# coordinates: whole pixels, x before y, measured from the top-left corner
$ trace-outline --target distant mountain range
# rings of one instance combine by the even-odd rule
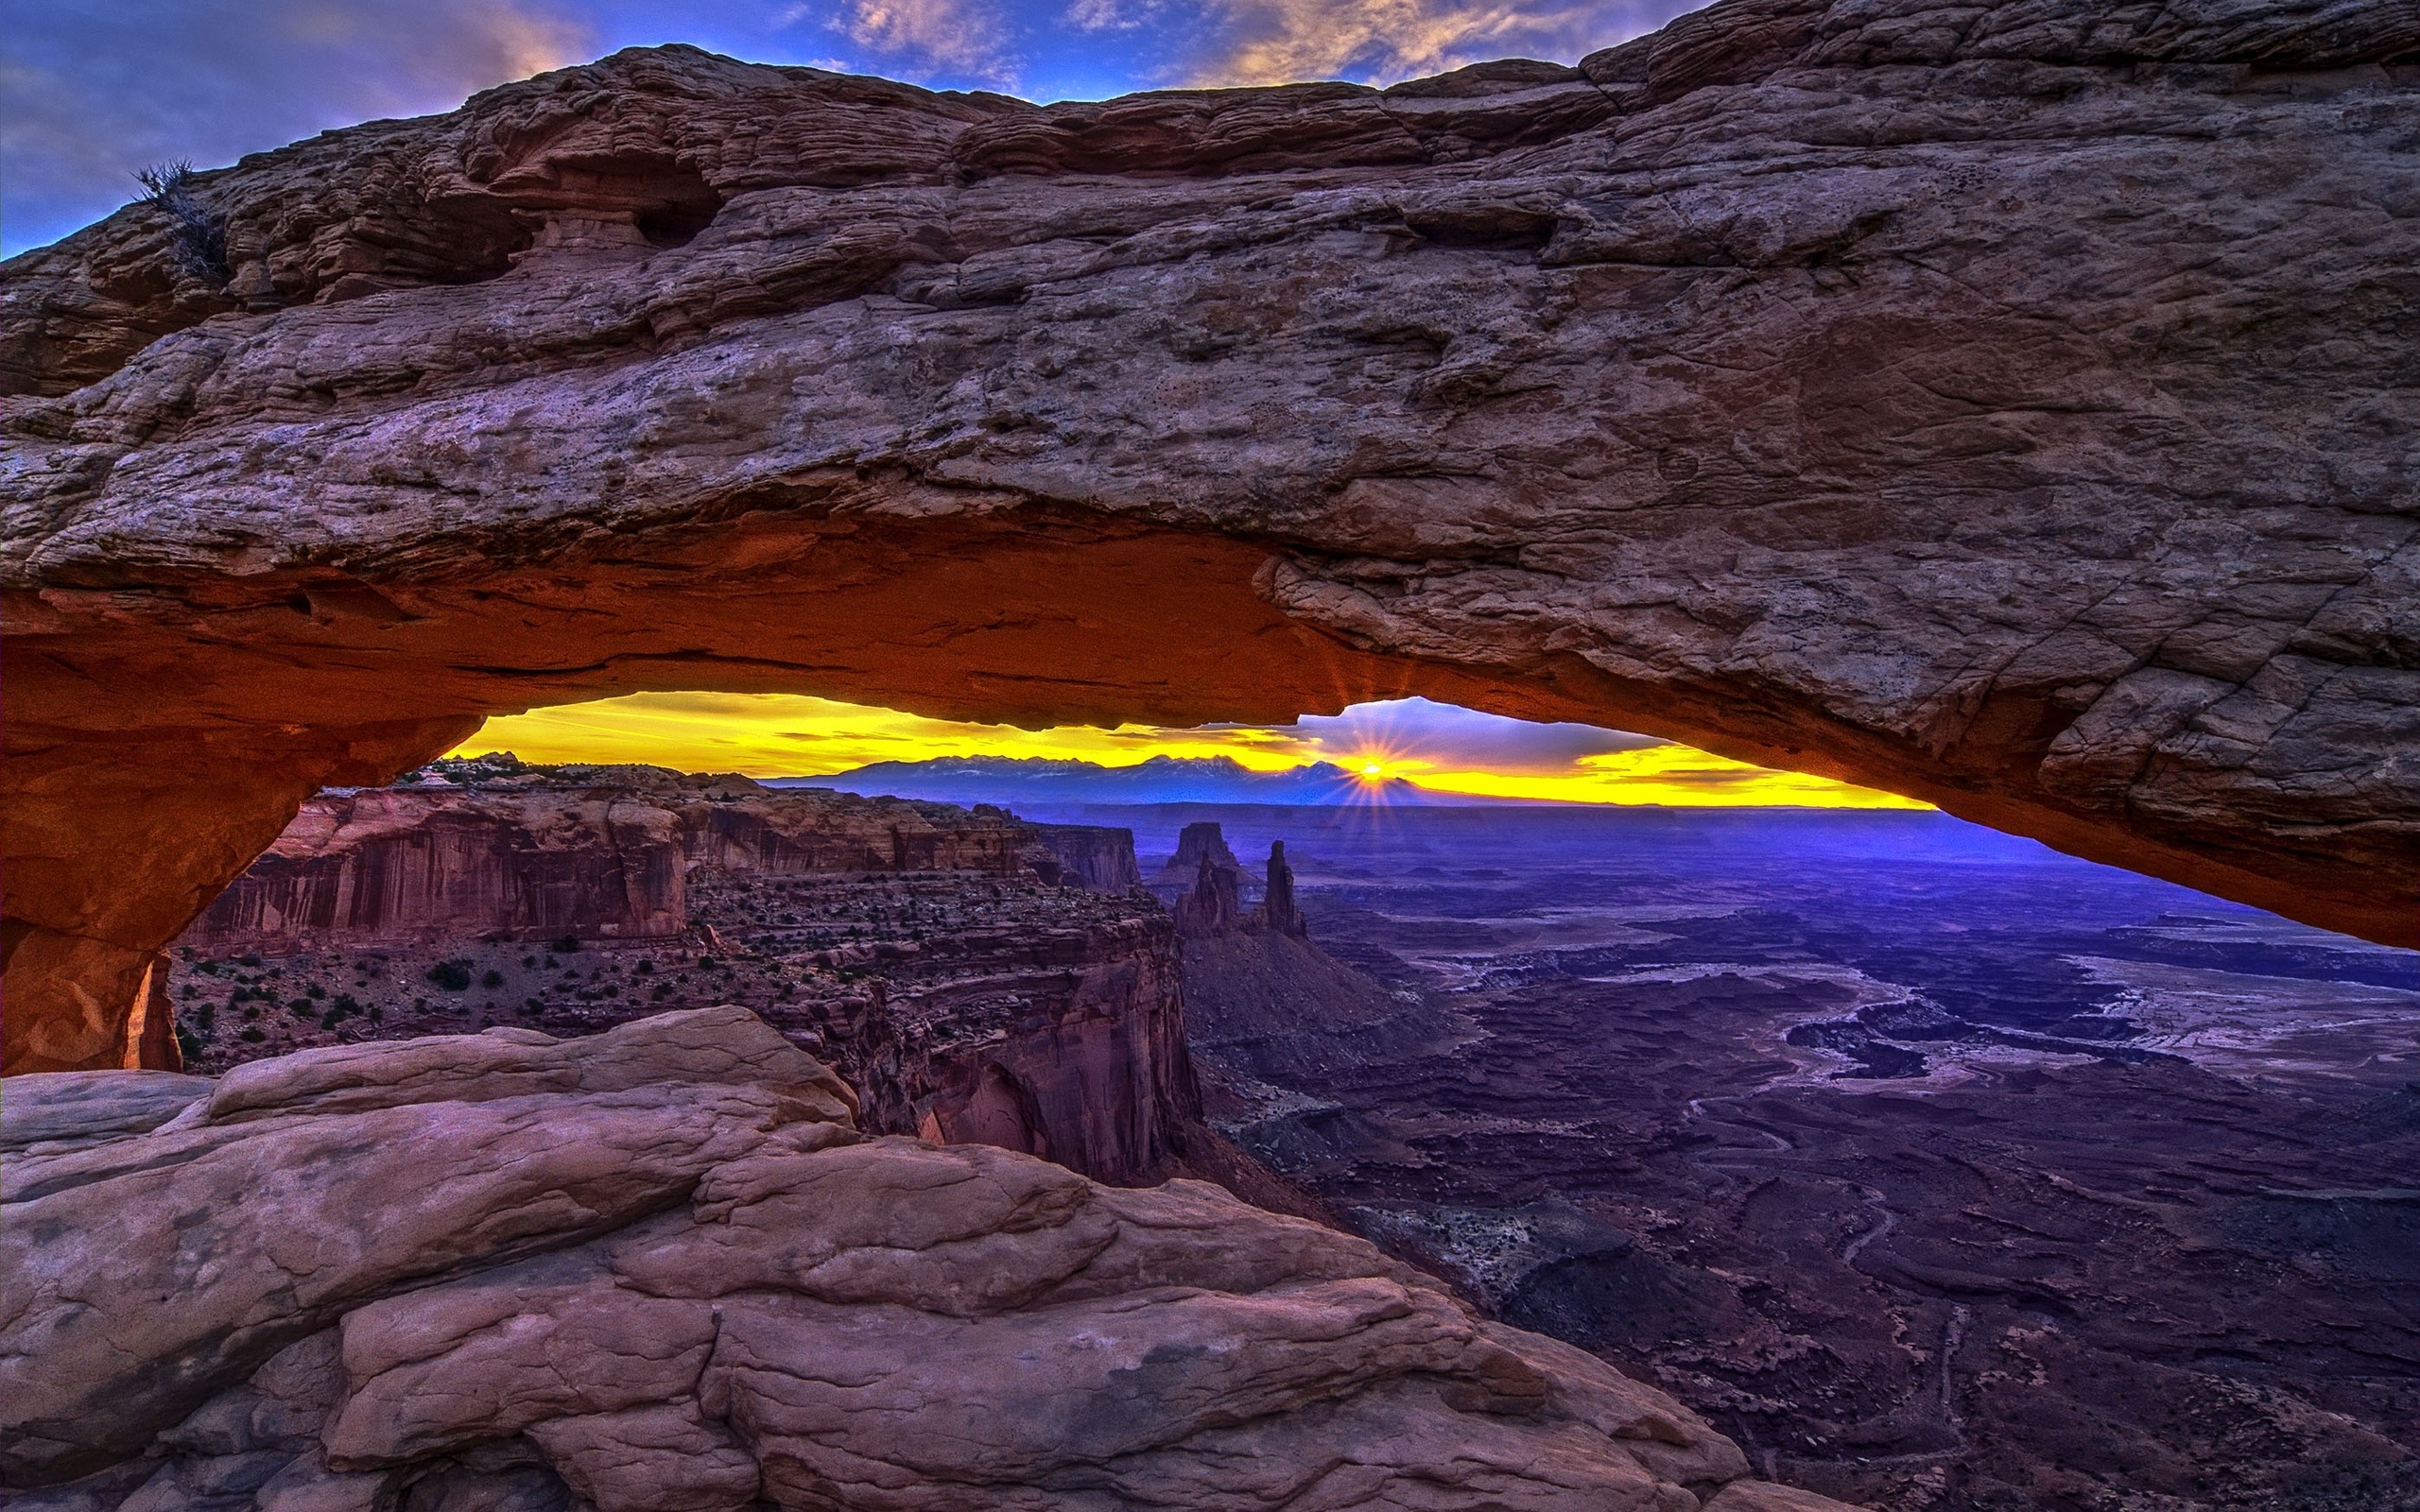
[[[984,802],[1013,808],[1020,804],[1117,804],[1207,803],[1297,805],[1385,804],[1450,807],[1492,800],[1429,791],[1402,779],[1366,779],[1335,764],[1320,763],[1277,773],[1256,772],[1227,757],[1180,758],[1158,756],[1134,765],[1110,767],[1084,761],[993,757],[946,758],[875,764],[827,776],[763,780],[768,786],[827,788],[868,796],[891,796],[963,804]]]

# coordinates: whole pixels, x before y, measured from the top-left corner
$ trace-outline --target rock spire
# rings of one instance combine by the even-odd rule
[[[1303,936],[1307,935],[1307,925],[1295,902],[1293,873],[1285,853],[1285,841],[1272,840],[1267,866],[1267,879],[1264,899],[1257,912],[1258,920],[1263,927],[1274,933]]]

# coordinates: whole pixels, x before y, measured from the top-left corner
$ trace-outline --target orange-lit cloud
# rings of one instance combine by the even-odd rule
[[[130,173],[148,163],[189,160],[202,169],[362,118],[450,110],[472,91],[628,46],[684,42],[747,60],[888,74],[937,88],[1011,89],[1041,100],[1102,98],[1137,89],[1335,78],[1384,84],[1491,58],[1516,56],[1569,61],[1662,25],[1693,0],[768,0],[765,4],[702,5],[668,0],[65,0],[45,5],[25,0],[11,7],[0,77],[0,248],[9,253],[47,242],[124,203],[135,192]]]
[[[872,58],[906,63],[914,71],[978,78],[1007,89],[1017,85],[1017,60],[1011,50],[1004,10],[977,0],[852,0],[827,24]],[[804,3],[785,12],[785,20],[804,20],[825,7]]]
[[[1534,725],[1412,698],[1359,706],[1340,715],[1306,717],[1288,726],[1063,727],[1039,730],[945,720],[800,696],[678,693],[638,695],[491,719],[457,754],[507,749],[534,762],[632,762],[701,771],[735,771],[756,777],[827,775],[875,763],[972,755],[1082,760],[1117,767],[1155,757],[1229,757],[1256,771],[1279,771],[1324,760],[1371,776],[1403,779],[1434,791],[1489,797],[1582,802],[1715,806],[1926,807],[1910,799],[1803,774],[1769,770],[1651,738],[1579,725]]]
[[[1197,64],[1188,82],[1203,85],[1261,85],[1302,79],[1346,78],[1383,84],[1505,56],[1570,60],[1655,28],[1697,0],[1563,0],[1559,3],[1507,3],[1503,0],[1215,0],[1217,51]]]

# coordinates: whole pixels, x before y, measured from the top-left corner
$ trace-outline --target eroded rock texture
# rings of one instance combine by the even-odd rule
[[[402,785],[316,796],[274,844],[177,941],[162,993],[208,1070],[344,1040],[460,1033],[502,1022],[562,1034],[593,1033],[665,1008],[741,1004],[830,1063],[856,1092],[860,1128],[1018,1149],[1122,1185],[1220,1169],[1189,1066],[1176,933],[1163,908],[1118,880],[1137,873],[1128,831],[1026,824],[1002,814],[628,766],[532,767],[495,758],[443,762]],[[1110,884],[1099,892],[1074,885],[1088,873]]]
[[[7,267],[7,434],[9,1065],[93,1065],[115,1057],[144,965],[322,783],[377,781],[448,746],[482,713],[639,688],[789,689],[989,718],[1262,718],[1414,690],[1517,714],[1586,718],[1919,795],[1979,820],[2384,941],[2420,941],[2420,546],[2414,541],[2420,289],[2420,21],[2391,0],[2137,7],[2082,0],[1729,0],[1573,67],[1503,62],[1381,91],[1327,84],[1040,107],[657,49],[487,92],[454,114],[337,132],[201,178],[194,196],[226,219],[227,285],[192,280],[159,213],[140,206]]]
[[[488,939],[543,941],[562,936],[617,942],[676,939],[694,933],[693,880],[928,873],[1054,885],[1065,868],[1048,846],[1078,827],[1033,827],[998,813],[808,790],[768,789],[742,776],[695,776],[646,765],[535,767],[493,759],[443,762],[404,785],[329,792],[307,801],[283,833],[181,937],[199,951],[286,953],[322,943],[357,947]],[[1086,834],[1077,855],[1096,868],[1101,841]]]
[[[1838,1506],[1748,1480],[1741,1452],[1673,1400],[1567,1346],[1479,1320],[1436,1284],[1357,1240],[1248,1207],[1195,1182],[1124,1192],[1010,1152],[859,1135],[837,1077],[741,1009],[658,1016],[579,1041],[516,1030],[308,1052],[241,1068],[215,1083],[110,1072],[30,1077],[10,1085],[0,1289],[0,1468],[15,1507],[513,1508],[1086,1511],[1122,1506],[1695,1510]]]

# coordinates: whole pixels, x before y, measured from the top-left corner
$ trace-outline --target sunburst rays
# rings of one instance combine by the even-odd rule
[[[1043,757],[1126,767],[1155,757],[1225,757],[1263,773],[1326,762],[1350,775],[1352,801],[1383,809],[1412,789],[1484,799],[1687,806],[1926,807],[1909,799],[1804,774],[1762,768],[1652,738],[1575,725],[1535,725],[1413,698],[1358,705],[1336,716],[1310,716],[1281,726],[1212,725],[1197,728],[1070,726],[1040,730],[938,719],[802,696],[671,693],[636,695],[492,719],[458,753],[509,749],[532,762],[638,762],[692,770],[736,771],[758,777],[828,775],[873,763],[972,756]]]

